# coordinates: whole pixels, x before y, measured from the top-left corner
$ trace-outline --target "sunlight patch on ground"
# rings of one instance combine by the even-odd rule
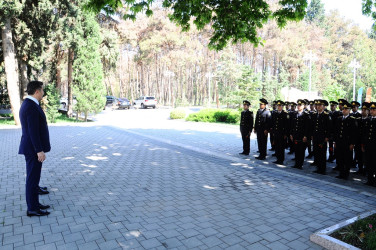
[[[244,184],[250,186],[256,185],[252,182],[253,181],[248,180],[244,180]]]
[[[62,160],[70,160],[76,158],[74,157],[66,157],[62,158]]]
[[[109,157],[98,156],[92,155],[94,156],[89,156],[85,158],[87,159],[95,161],[102,160],[107,160],[108,158]]]
[[[81,166],[92,168],[96,168],[99,166],[93,165],[81,164]]]
[[[123,154],[119,153],[114,153],[111,155],[117,156],[121,156]]]
[[[137,231],[131,231],[128,233],[126,233],[126,237],[127,236],[139,237],[141,234],[141,232]]]
[[[214,187],[207,185],[202,186],[207,189],[214,190],[219,188],[215,187]]]

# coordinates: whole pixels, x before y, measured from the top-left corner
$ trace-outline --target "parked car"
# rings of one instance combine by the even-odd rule
[[[119,98],[118,101],[118,105],[119,109],[130,109],[131,105],[130,101],[126,98]]]
[[[68,98],[66,97],[62,97],[60,100],[60,106],[59,110],[63,111],[67,111]],[[73,96],[73,105],[76,105],[77,103],[76,96]]]
[[[106,103],[103,110],[107,109],[106,108],[106,107],[111,108],[111,110],[115,109],[115,108],[117,104],[117,98],[114,96],[106,96]]]
[[[155,109],[157,105],[157,100],[152,96],[141,96],[141,97],[135,100],[133,104],[134,104],[135,107],[139,107],[143,109],[146,108],[151,107]]]

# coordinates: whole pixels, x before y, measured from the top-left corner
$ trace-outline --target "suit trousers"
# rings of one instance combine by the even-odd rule
[[[307,145],[307,143],[305,143],[302,141],[295,141],[294,139],[295,157],[295,166],[300,168],[302,167],[304,162],[305,152]]]
[[[326,173],[326,160],[327,146],[327,142],[324,142],[320,143],[314,142],[313,144],[313,148],[314,160],[317,165],[317,171],[320,173]]]
[[[39,210],[39,195],[38,190],[40,179],[41,173],[42,163],[38,161],[38,159],[37,154],[33,155],[25,155],[26,165],[26,199],[28,210],[29,211],[35,211]]]
[[[261,158],[266,157],[267,153],[267,141],[268,135],[265,135],[263,130],[259,130],[261,131],[255,131],[257,132],[257,136],[258,148],[260,155]]]

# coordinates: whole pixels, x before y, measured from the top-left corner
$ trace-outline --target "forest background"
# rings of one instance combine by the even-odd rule
[[[219,107],[238,107],[243,99],[249,99],[255,107],[262,96],[270,101],[283,98],[280,90],[285,87],[308,91],[309,81],[309,60],[305,57],[310,51],[316,55],[316,59],[312,63],[312,90],[327,100],[335,100],[339,98],[352,99],[353,85],[353,69],[348,66],[354,58],[363,66],[357,70],[356,89],[361,88],[376,87],[376,34],[374,30],[364,31],[351,21],[345,19],[336,11],[325,14],[324,6],[320,0],[312,0],[308,6],[304,20],[299,22],[288,22],[283,29],[279,28],[274,19],[269,21],[257,31],[262,43],[258,46],[248,42],[231,44],[218,51],[208,47],[214,29],[209,25],[200,30],[193,26],[186,32],[182,32],[181,27],[170,21],[168,16],[170,12],[156,2],[153,7],[153,15],[149,17],[140,13],[135,21],[122,19],[121,12],[109,16],[103,13],[97,14],[83,10],[83,1],[45,0],[38,1],[38,8],[29,8],[33,1],[24,0],[13,8],[12,18],[2,21],[10,26],[16,59],[19,97],[23,99],[28,81],[37,79],[47,83],[50,109],[55,109],[61,97],[75,96],[77,104],[71,103],[69,113],[73,111],[88,113],[102,111],[106,95],[125,97],[132,100],[144,95],[151,95],[156,97],[160,105],[176,107],[181,106],[200,106],[210,104]],[[0,41],[0,103],[5,106],[9,103],[9,91],[3,58],[4,29]]]

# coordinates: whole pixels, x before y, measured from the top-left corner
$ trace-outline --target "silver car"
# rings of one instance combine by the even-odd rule
[[[151,96],[142,96],[135,100],[134,101],[133,105],[138,108],[138,107],[143,109],[146,108],[151,107],[155,109],[157,105],[157,101],[155,97]]]

